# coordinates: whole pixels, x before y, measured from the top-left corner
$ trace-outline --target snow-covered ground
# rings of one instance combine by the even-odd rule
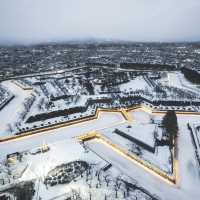
[[[179,88],[183,88],[182,84],[181,83],[179,78],[178,77],[178,73],[168,73],[168,85],[171,86],[175,86]]]
[[[154,121],[160,122],[160,119],[156,119],[152,114],[145,112],[141,109],[137,109],[129,112],[135,121],[131,122],[126,122],[104,129],[100,129],[100,133],[108,139],[111,143],[115,144],[126,151],[130,153],[134,153],[142,159],[162,170],[169,174],[172,174],[172,160],[170,151],[168,146],[156,146],[155,139],[157,138],[159,141],[162,137],[162,131],[160,127],[156,124],[152,123]],[[134,140],[123,137],[119,134],[117,134],[117,131],[121,131],[132,138]],[[140,146],[135,140],[135,139],[140,142],[144,144],[144,146]],[[145,147],[145,143],[149,147],[147,148]]]
[[[2,85],[9,91],[16,96],[15,97],[7,106],[6,106],[1,110],[0,111],[0,122],[1,120],[0,127],[0,137],[3,136],[10,134],[10,130],[9,129],[8,124],[12,124],[16,122],[17,122],[20,113],[23,109],[23,103],[26,98],[30,96],[30,92],[22,89],[21,88],[10,81],[4,81],[6,82],[2,82]]]
[[[150,114],[140,109],[136,109],[138,110],[134,110],[129,112],[132,117],[134,121],[136,121],[141,124],[147,124],[151,122],[151,118],[152,118]]]
[[[149,90],[151,93],[152,89],[151,88],[147,83],[142,76],[138,76],[140,77],[136,77],[135,79],[131,80],[127,83],[126,83],[120,85],[120,89],[121,91],[125,91],[130,92],[128,91],[143,90]]]
[[[7,102],[13,97],[13,94],[12,94],[7,90],[3,87],[2,86],[0,83],[0,109],[2,109]]]
[[[91,152],[85,153],[84,154],[84,149],[76,140],[68,138],[62,141],[56,141],[58,142],[48,144],[50,150],[47,152],[34,155],[30,154],[24,156],[28,164],[29,162],[29,167],[27,168],[26,173],[24,173],[20,180],[24,180],[33,179],[36,177],[40,177],[44,178],[50,170],[54,169],[55,167],[59,165],[77,160],[87,160],[91,159],[91,162],[96,163],[101,162],[100,166],[104,166],[107,162],[101,159]],[[34,152],[34,149],[30,149],[30,152]],[[29,176],[32,175],[33,177]]]
[[[33,154],[31,153],[36,151],[33,149],[23,154],[23,156],[20,163],[17,163],[15,167],[20,167],[23,163],[27,164],[28,162],[28,167],[26,167],[24,172],[18,181],[28,181],[35,180],[35,194],[33,199],[37,199],[40,198],[46,200],[59,197],[59,199],[65,199],[71,196],[74,191],[81,196],[81,198],[85,200],[90,198],[93,199],[104,200],[105,198],[110,199],[115,199],[117,194],[118,199],[131,199],[135,197],[142,199],[149,199],[149,193],[151,197],[153,195],[149,192],[144,192],[141,186],[136,183],[133,179],[131,179],[125,175],[114,166],[111,166],[105,170],[104,170],[109,164],[103,157],[99,157],[96,153],[88,149],[84,149],[76,140],[72,139],[66,139],[66,140],[48,144],[50,150],[44,153]],[[45,179],[50,171],[63,164],[66,164],[75,161],[84,161],[91,167],[89,171],[87,170],[77,177],[70,182],[65,184],[60,184],[52,186],[45,184]],[[125,182],[128,182],[138,187],[130,189],[129,197],[127,195],[127,188]],[[117,193],[115,192],[117,187]]]
[[[149,171],[148,171],[117,153],[107,146],[95,140],[90,141],[90,148],[96,153],[107,161],[111,163],[115,167],[122,173],[129,177],[132,180],[136,180],[138,184],[142,186],[146,189],[152,193],[158,195],[162,199],[170,200],[175,199],[180,199],[184,200],[193,199],[198,199],[200,194],[199,188],[200,182],[199,169],[195,159],[194,148],[192,144],[191,137],[188,129],[187,128],[187,122],[195,123],[199,122],[200,118],[199,116],[194,116],[178,115],[179,132],[178,141],[178,181],[177,185],[172,185],[162,179]],[[61,128],[57,130],[47,132],[39,134],[29,137],[21,139],[3,143],[0,144],[1,159],[5,158],[6,154],[18,151],[22,151],[26,150],[40,146],[43,142],[51,144],[60,141],[65,141],[78,135],[88,132],[92,130],[96,130],[104,128],[108,126],[112,126],[123,121],[122,116],[118,113],[102,113],[99,119],[84,123],[75,125],[69,127]],[[58,153],[58,162],[60,157],[64,157],[63,153]],[[71,152],[71,149],[66,148],[66,156],[67,152]],[[156,118],[160,119],[162,115],[156,115]],[[57,159],[56,153],[53,159]],[[51,162],[51,158],[49,161]]]
[[[185,200],[192,199],[198,199],[200,195],[199,187],[200,183],[200,170],[196,161],[195,156],[194,148],[192,142],[189,130],[187,128],[187,122],[196,122],[200,120],[200,116],[190,116],[178,115],[179,132],[178,141],[178,167],[177,171],[178,175],[177,185],[171,185],[162,180],[158,177],[143,169],[115,152],[107,146],[94,140],[89,142],[90,147],[97,153],[102,156],[106,154],[106,160],[110,162],[117,167],[126,174],[131,177],[138,181],[138,183],[144,186],[145,188],[161,197],[161,199],[171,200],[174,199],[181,199]],[[160,119],[160,116],[156,117]]]
[[[195,132],[196,138],[196,142],[200,149],[200,122],[198,123],[193,125],[194,130]]]
[[[105,129],[100,132],[101,133],[112,143],[118,146],[131,154],[137,155],[140,158],[144,160],[169,174],[172,174],[172,160],[169,148],[168,146],[161,146],[155,147],[156,148],[154,153],[149,151],[143,147],[134,142],[115,133],[116,128],[123,131],[127,134],[134,138],[135,137],[134,133],[137,132],[137,137],[140,133],[140,139],[138,136],[137,139],[142,141],[144,143],[146,142],[149,146],[149,142],[150,140],[150,145],[153,145],[152,149],[153,148],[154,148],[155,138],[154,137],[151,133],[156,130],[151,129],[146,132],[147,128],[152,128],[147,125],[143,125],[143,130],[142,128],[138,129],[137,124],[137,123],[132,122],[134,123],[126,123],[119,125],[117,125],[111,128]],[[124,128],[128,126],[132,126],[129,128],[128,133],[126,128]]]
[[[134,100],[126,100],[123,105],[120,99],[132,95],[141,96],[148,99],[157,101],[162,100],[188,100],[193,100],[198,101],[199,93],[199,89],[194,85],[189,84],[180,72],[169,72],[168,77],[166,76],[156,80],[147,75],[144,76],[140,75],[130,78],[132,76],[128,75],[129,79],[119,84],[103,89],[103,85],[96,84],[92,79],[90,80],[95,94],[90,95],[87,88],[85,85],[86,79],[81,80],[83,74],[74,73],[74,77],[66,78],[63,74],[59,79],[56,75],[51,77],[34,77],[21,79],[20,82],[29,84],[34,89],[28,91],[24,90],[19,86],[18,86],[11,81],[5,81],[1,83],[16,96],[0,113],[0,120],[2,117],[2,123],[0,129],[0,137],[19,133],[23,131],[71,120],[76,119],[90,115],[94,113],[96,106],[103,106],[102,103],[97,104],[93,104],[87,107],[88,100],[89,99],[97,100],[100,99],[109,99],[108,103],[104,104],[108,107],[117,107],[134,104]],[[76,111],[76,113],[69,115],[64,114],[63,110],[65,110],[79,106],[88,108],[85,112],[81,112]],[[34,94],[34,100],[28,110],[24,109],[26,100],[30,99],[30,93]],[[198,111],[200,107],[196,106],[189,107],[188,105],[187,110]],[[141,118],[145,124],[146,122],[144,119],[145,116],[141,115]],[[40,120],[41,114],[43,114],[43,121]],[[161,109],[162,105],[161,105],[155,109]],[[165,109],[169,109],[165,105]],[[56,110],[56,114],[52,114]],[[49,113],[51,113],[51,117],[49,117]],[[23,115],[25,119],[21,119]],[[110,100],[113,103],[109,103]]]
[[[7,155],[5,154],[12,153],[18,151],[23,151],[28,149],[35,148],[39,146],[44,142],[50,143],[61,140],[77,136],[94,130],[97,130],[111,126],[112,126],[119,123],[124,122],[124,120],[123,116],[119,113],[113,112],[114,113],[101,112],[99,118],[94,120],[92,120],[74,125],[56,129],[56,130],[47,131],[43,133],[39,133],[35,135],[25,138],[8,142],[2,143],[0,145],[0,153],[1,151],[0,157],[3,157]]]
[[[106,155],[106,159],[119,169],[124,173],[133,178],[140,184],[142,185],[148,190],[156,194],[161,197],[161,199],[171,200],[174,199],[186,199],[184,200],[193,199],[198,199],[198,198],[200,194],[198,187],[199,189],[199,177],[195,175],[195,177],[190,170],[183,170],[183,173],[188,172],[183,176],[187,177],[187,179],[181,180],[181,185],[179,186],[174,186],[170,185],[156,176],[151,174],[151,173],[146,171],[140,167],[136,165],[135,165],[130,161],[112,151],[111,149],[104,145],[100,143],[91,140],[90,147],[91,148],[101,156]],[[188,162],[187,158],[186,160],[186,164]],[[184,166],[184,169],[188,167]],[[182,173],[180,173],[180,176],[182,176]],[[188,179],[189,175],[190,179]]]
[[[150,171],[133,162],[97,140],[92,140],[88,142],[90,148],[93,152],[86,154],[77,142],[77,136],[95,130],[103,134],[113,142],[128,150],[132,144],[122,137],[103,131],[110,130],[125,123],[123,116],[119,113],[112,113],[102,112],[99,118],[97,119],[49,131],[39,133],[31,136],[0,143],[0,161],[4,160],[9,153],[20,152],[40,147],[44,143],[48,143],[51,149],[49,152],[35,156],[31,155],[26,155],[26,162],[23,163],[29,165],[22,178],[24,180],[31,179],[35,177],[42,176],[52,168],[65,162],[73,161],[73,159],[87,159],[87,161],[103,163],[109,162],[114,166],[115,170],[110,172],[113,177],[123,174],[130,180],[136,180],[137,184],[143,187],[152,193],[157,195],[164,200],[180,199],[182,200],[199,199],[200,193],[199,187],[200,185],[200,170],[195,155],[195,150],[192,141],[190,132],[187,127],[187,123],[196,124],[200,123],[200,116],[184,115],[178,115],[179,132],[178,139],[178,146],[177,185],[170,184]],[[19,117],[24,108],[23,104],[25,99],[29,98],[32,92],[36,93],[39,91],[27,91],[22,89],[10,81],[6,81],[1,84],[16,96],[11,102],[0,111],[0,137],[10,135],[9,124],[14,124],[19,121]],[[69,185],[64,187],[56,186],[55,190],[52,188],[47,190],[46,186],[38,181],[37,186],[40,185],[39,194],[48,200],[54,193],[58,194],[62,194],[75,188],[80,188],[82,195],[85,190],[87,195],[89,194],[88,185],[86,189],[84,181],[79,179],[77,183],[73,182]],[[169,151],[164,147],[158,147],[155,155],[150,154],[149,152],[143,151],[143,159],[147,160],[157,166],[162,166],[163,171],[168,171],[168,165]],[[180,73],[169,73],[168,81],[160,79],[170,86],[193,92],[199,95],[199,89],[195,86],[190,84],[184,79]],[[140,90],[144,91],[153,92],[153,88],[149,86],[142,76],[140,76],[126,83],[124,83],[118,86],[124,93],[136,90]],[[150,114],[139,109],[129,112],[135,123],[139,123],[141,128],[144,126],[144,132],[146,126],[151,123],[153,118],[160,120],[162,115],[154,114]],[[50,111],[65,108],[76,105],[84,105],[88,94],[82,94],[81,98],[75,102],[75,98],[70,105],[63,100],[58,100]],[[40,93],[30,110],[29,115],[40,112],[38,106],[40,99],[44,97],[44,94]],[[57,95],[60,89],[56,89],[50,82],[46,85],[51,94]],[[96,193],[96,188],[93,192],[98,200],[102,198],[105,199],[105,186],[101,191]],[[73,83],[77,86],[77,91],[81,92],[77,80]],[[70,116],[73,118],[80,118],[80,113]],[[52,119],[55,123],[63,120],[62,118]],[[147,140],[144,133],[142,134],[142,141]],[[92,97],[101,97],[100,92]],[[85,114],[92,114],[90,109]],[[101,90],[99,85],[95,89]],[[140,128],[135,127],[136,131]],[[41,109],[40,111],[47,111]]]
[[[199,187],[200,183],[200,170],[196,161],[195,156],[194,147],[192,143],[192,138],[190,137],[190,133],[188,129],[187,128],[187,122],[194,123],[200,120],[200,117],[195,117],[181,116],[181,114],[178,118],[179,129],[178,144],[178,153],[179,169],[180,187],[185,193],[192,194],[198,194],[200,195]],[[190,197],[190,199],[194,199],[192,198]]]
[[[176,72],[170,73],[169,71],[168,76],[168,85],[174,87],[174,86],[179,88],[182,89],[188,90],[192,92],[194,92],[198,94],[200,91],[200,89],[196,87],[198,86],[196,85],[191,83],[187,80],[186,79],[182,73],[180,72],[178,72],[174,73]]]

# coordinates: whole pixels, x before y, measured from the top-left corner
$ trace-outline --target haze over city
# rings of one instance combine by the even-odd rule
[[[159,42],[190,41],[200,41],[200,28],[199,24],[200,14],[200,0],[111,0],[60,0],[56,1],[52,0],[0,0],[0,44],[28,44],[50,42],[59,42],[75,40],[114,40],[137,41],[155,41]]]

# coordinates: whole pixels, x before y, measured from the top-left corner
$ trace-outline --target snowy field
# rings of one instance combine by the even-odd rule
[[[152,116],[148,113],[144,111],[140,110],[142,109],[139,109],[131,111],[129,113],[133,119],[135,121],[136,121],[141,124],[149,124],[151,121]]]
[[[133,80],[132,80],[127,83],[121,84],[120,87],[121,91],[130,92],[130,91],[141,90],[150,90],[148,91],[152,92],[152,90],[144,79],[145,78],[138,76],[140,77],[137,77]]]
[[[176,87],[182,89],[189,90],[191,92],[195,92],[198,96],[198,94],[200,91],[198,87],[197,86],[197,85],[191,83],[187,80],[186,79],[182,73],[180,72],[169,72],[167,78],[160,82],[164,84],[164,85],[166,84],[171,87]]]

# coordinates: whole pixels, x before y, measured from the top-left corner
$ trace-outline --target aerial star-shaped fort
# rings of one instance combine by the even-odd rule
[[[86,199],[91,200],[96,199],[100,200],[119,199],[164,199],[169,200],[174,199],[198,199],[199,195],[200,145],[200,95],[199,81],[200,75],[197,69],[189,68],[170,63],[164,64],[151,62],[147,63],[127,62],[99,62],[100,58],[106,60],[106,55],[102,56],[98,55],[88,57],[87,62],[81,62],[75,66],[54,69],[50,68],[44,71],[34,72],[28,71],[27,65],[23,66],[29,73],[19,74],[8,74],[1,78],[0,93],[0,199]],[[117,60],[115,56],[119,52],[115,49],[103,51],[105,47],[101,47],[101,53],[110,54]],[[40,50],[34,49],[35,54]]]

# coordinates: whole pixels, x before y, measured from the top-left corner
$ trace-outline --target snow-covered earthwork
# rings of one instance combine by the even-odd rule
[[[119,125],[113,126],[111,128],[100,130],[100,133],[104,136],[110,141],[120,147],[126,150],[130,153],[132,153],[136,155],[140,158],[146,161],[162,170],[168,174],[173,174],[173,165],[172,167],[173,159],[172,154],[168,145],[158,145],[157,142],[162,140],[162,129],[159,125],[160,120],[153,120],[153,116],[141,110],[131,111],[131,115],[133,116],[134,120],[133,122],[127,122]]]
[[[129,149],[131,141],[126,139],[121,136],[119,138],[112,136],[110,130],[117,128],[127,132],[132,137],[135,132],[134,125],[136,125],[137,129],[143,133],[141,138],[137,133],[137,139],[151,144],[152,140],[152,133],[160,122],[162,115],[145,113],[144,111],[139,109],[128,113],[134,118],[133,122],[124,121],[124,119],[120,113],[102,113],[98,119],[66,127],[35,135],[1,143],[0,147],[1,157],[1,175],[2,183],[1,190],[9,187],[10,183],[23,184],[27,182],[33,181],[35,190],[39,192],[34,193],[34,199],[40,196],[44,199],[50,199],[55,196],[61,199],[65,199],[69,195],[80,195],[84,199],[92,199],[95,197],[90,195],[95,195],[96,199],[111,199],[115,198],[116,192],[116,181],[120,179],[120,188],[117,193],[119,199],[130,199],[136,196],[140,199],[152,199],[150,198],[171,200],[172,199],[198,199],[200,179],[199,172],[199,167],[195,155],[195,151],[190,132],[187,126],[187,122],[196,123],[200,120],[199,115],[178,115],[179,132],[178,139],[178,150],[177,181],[175,186],[159,176],[133,162],[115,151],[111,148],[95,139],[90,141],[82,146],[77,141],[77,136],[95,130],[124,148]],[[155,150],[154,154],[138,145],[141,149],[142,154],[141,159],[145,159],[166,171],[170,167],[168,158],[167,147],[162,150]],[[83,168],[78,175],[74,175],[74,180],[66,182],[60,179],[67,169],[71,173],[67,166],[74,161],[84,161],[90,164],[93,163],[92,180],[87,178],[88,168]],[[59,170],[52,178],[48,179],[50,182],[45,181],[48,173],[55,169]],[[128,197],[127,190],[123,190],[126,186],[126,182],[131,183],[130,186],[134,185],[134,189],[130,191],[130,196]],[[148,130],[148,136],[142,131],[146,130],[145,125],[154,129],[152,131]],[[111,182],[107,185],[106,181],[107,174]],[[6,156],[16,152],[20,153],[13,156]],[[102,167],[108,168],[108,170],[102,171]],[[96,175],[100,169],[100,178]],[[148,141],[142,137],[149,137]],[[42,153],[42,146],[45,151]],[[144,121],[140,117],[144,116]],[[4,165],[9,161],[9,165]],[[160,132],[156,137],[159,137]],[[133,153],[139,153],[134,151]]]
[[[0,106],[3,105],[0,110],[0,199],[10,196],[10,199],[28,200],[33,199],[72,199],[97,200],[130,199],[197,200],[200,196],[200,167],[199,163],[200,119],[200,113],[199,88],[195,85],[189,83],[180,72],[134,72],[129,70],[101,67],[103,68],[83,68],[58,74],[35,76],[0,82]],[[174,148],[170,148],[166,142],[166,136],[161,122],[166,110],[176,110],[179,130]],[[88,133],[98,133],[100,136],[81,143],[79,138]],[[152,168],[156,168],[169,176],[173,176],[176,180],[171,182]],[[151,168],[145,167],[143,163],[148,163]],[[138,160],[131,159],[134,155]]]
[[[195,152],[195,147],[193,144],[190,132],[187,125],[188,121],[194,123],[200,120],[199,116],[178,115],[179,133],[177,141],[178,155],[176,167],[176,184],[172,185],[166,182],[160,177],[152,174],[149,170],[145,170],[141,167],[137,167],[132,161],[128,159],[124,156],[122,156],[107,145],[101,142],[97,139],[91,140],[88,143],[89,147],[100,156],[106,155],[106,160],[113,164],[117,166],[122,171],[135,179],[142,185],[150,191],[156,194],[162,198],[160,199],[186,199],[198,199],[200,194],[199,190],[200,180],[200,170],[197,158]],[[167,157],[166,148],[160,152],[160,156],[151,157],[147,158],[154,164],[155,159],[157,159],[155,163],[158,167],[158,164],[165,170],[169,168],[169,165]],[[114,136],[108,133],[104,133],[113,143],[113,141],[119,145],[124,145],[124,148],[127,148],[130,141],[124,141],[122,138],[118,139]],[[147,154],[144,154],[143,159],[146,159]],[[154,116],[159,120],[160,116]],[[165,164],[163,166],[163,160]]]
[[[134,71],[101,67],[103,68],[83,68],[76,70],[72,70],[67,72],[48,76],[46,75],[27,77],[14,80],[3,81],[0,86],[0,107],[2,104],[2,109],[0,109],[0,117],[1,121],[0,132],[0,137],[10,136],[25,133],[31,130],[40,129],[46,127],[53,126],[59,123],[73,121],[95,115],[97,108],[112,108],[128,107],[140,104],[144,104],[149,107],[159,110],[167,110],[190,111],[195,112],[199,111],[200,106],[199,97],[199,88],[195,85],[190,84],[183,76],[180,72],[157,72],[145,74],[146,73],[135,73]]]

